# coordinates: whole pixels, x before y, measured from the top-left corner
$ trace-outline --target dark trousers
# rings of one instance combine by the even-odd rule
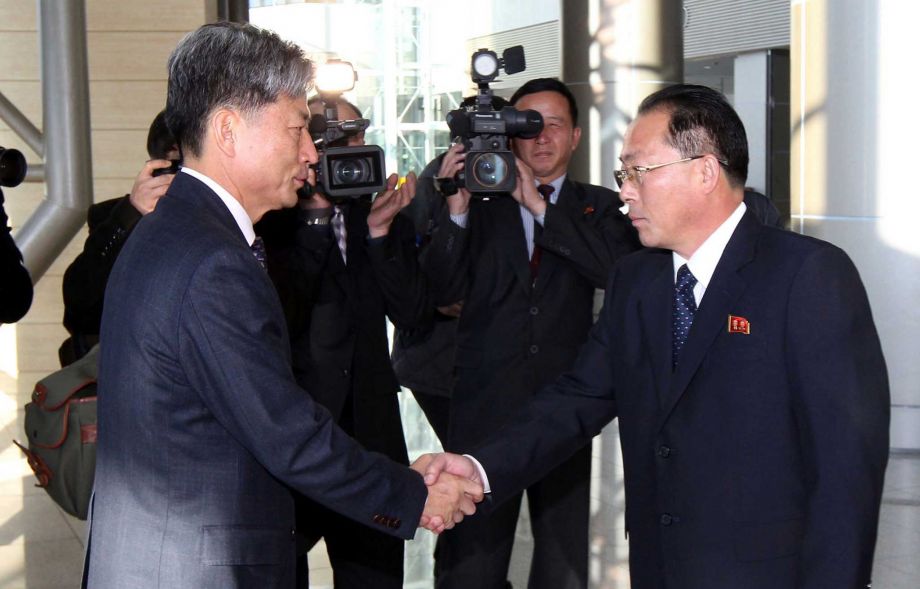
[[[585,589],[588,581],[588,539],[591,448],[589,444],[551,472],[544,478],[527,489],[529,510],[534,541],[534,548],[528,584],[528,589]],[[437,589],[505,589],[522,495],[518,495],[487,514],[478,513],[445,533],[439,539],[435,585]]]
[[[333,573],[335,589],[402,589],[403,583],[404,540],[374,530],[302,497],[298,501],[298,522],[307,522],[301,526],[311,548],[320,537],[324,538]],[[298,559],[298,571],[297,588],[309,589],[307,557],[305,551]]]

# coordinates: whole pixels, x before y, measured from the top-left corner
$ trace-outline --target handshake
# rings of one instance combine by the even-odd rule
[[[453,527],[463,519],[465,515],[472,515],[476,509],[475,504],[481,502],[484,496],[484,485],[479,470],[472,460],[464,456],[447,453],[439,454],[423,454],[410,467],[423,476],[428,489],[428,496],[419,525],[437,534]]]

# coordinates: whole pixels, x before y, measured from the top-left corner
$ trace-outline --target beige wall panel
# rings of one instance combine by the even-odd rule
[[[34,289],[33,302],[28,314],[19,323],[20,325],[44,323],[51,324],[62,322],[63,314],[62,275],[49,275],[45,274]]]
[[[2,51],[0,55],[0,83],[4,85],[6,80],[39,80],[39,42],[37,32],[12,32],[0,30],[0,47]],[[0,21],[6,16],[0,11]],[[0,85],[0,90],[4,87]]]
[[[41,130],[42,124],[41,85],[38,80],[32,80],[24,81],[0,79],[0,91],[19,111],[23,113],[32,124]],[[4,120],[0,118],[0,131],[10,129]],[[0,61],[4,65],[0,67],[7,67],[4,61]]]
[[[23,323],[22,327],[17,328],[17,343],[18,371],[39,372],[48,373],[60,367],[57,351],[60,345],[68,335],[59,318],[55,323]]]
[[[0,0],[0,30],[7,31],[35,31],[37,27],[37,15],[38,5],[36,1],[22,0]]]
[[[169,1],[152,3],[148,0],[87,0],[87,30],[92,31],[192,31],[205,21],[205,1],[194,2],[188,0],[178,1]]]
[[[94,179],[94,202],[99,203],[110,199],[117,198],[129,193],[133,185],[134,177],[129,178],[98,178]],[[139,172],[144,162],[138,161],[135,174]]]
[[[77,256],[81,252],[87,236],[85,225],[72,239],[45,274],[42,280],[46,277],[58,276],[62,277],[67,267]],[[61,300],[61,317],[63,317],[63,303]]]
[[[0,131],[0,146],[8,149],[13,148],[22,152],[28,163],[41,163],[41,158],[14,132],[8,128],[2,128]]]
[[[163,80],[167,78],[166,62],[169,55],[186,31],[169,32],[88,32],[89,68],[89,75],[91,81]]]
[[[147,131],[151,122],[158,112],[164,108],[166,100],[166,78],[161,81],[99,81],[90,83],[91,109],[91,123],[94,130],[133,129]]]
[[[4,208],[10,219],[10,224],[14,229],[18,229],[32,213],[44,197],[44,192],[45,188],[43,183],[23,183],[14,188],[3,187],[3,192],[5,201]]]
[[[142,165],[147,160],[146,147],[146,134],[146,130],[94,130],[92,141],[93,157],[93,174],[95,178],[134,178]]]

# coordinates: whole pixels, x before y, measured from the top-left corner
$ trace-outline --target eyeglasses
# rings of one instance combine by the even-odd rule
[[[637,185],[642,185],[643,179],[643,175],[648,172],[670,165],[687,162],[705,157],[705,154],[683,158],[669,162],[647,166],[628,166],[623,169],[613,171],[618,187],[622,187],[627,180],[636,182]],[[726,161],[718,160],[721,165],[728,165]]]

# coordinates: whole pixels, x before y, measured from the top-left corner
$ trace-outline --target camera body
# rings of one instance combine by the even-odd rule
[[[385,158],[383,150],[377,145],[353,146],[342,145],[348,138],[365,130],[369,125],[368,119],[338,120],[336,97],[321,95],[325,114],[315,114],[310,118],[309,130],[319,153],[319,162],[315,165],[316,187],[305,185],[300,192],[301,197],[309,197],[314,192],[321,192],[331,200],[354,199],[370,193],[378,192],[386,187]]]
[[[171,165],[165,168],[157,168],[152,171],[152,176],[156,177],[158,176],[167,174],[174,175],[178,173],[180,168],[180,160],[176,159],[170,159]]]
[[[471,56],[471,78],[479,87],[475,108],[470,111],[460,109],[449,112],[446,120],[452,136],[460,138],[464,143],[466,154],[464,170],[457,174],[457,185],[464,187],[474,196],[480,195],[511,192],[515,189],[517,173],[514,154],[510,150],[509,138],[516,137],[528,139],[538,136],[543,128],[543,119],[539,112],[532,110],[519,111],[510,105],[496,111],[492,106],[492,91],[488,84],[496,79],[500,68],[510,75],[526,69],[523,49],[520,45],[506,49],[500,60],[494,52],[487,49],[480,49]]]

